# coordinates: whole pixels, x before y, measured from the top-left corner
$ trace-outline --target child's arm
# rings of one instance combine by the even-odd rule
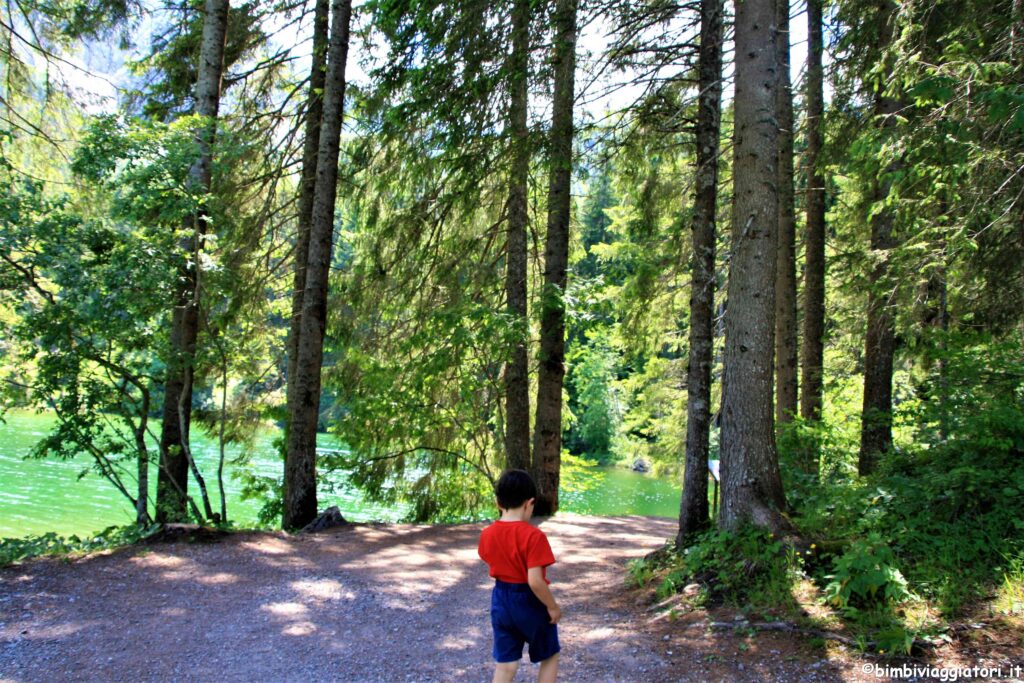
[[[552,624],[557,624],[562,614],[562,611],[552,594],[548,585],[543,576],[543,567],[534,567],[528,569],[528,584],[535,595],[547,608],[550,619]]]

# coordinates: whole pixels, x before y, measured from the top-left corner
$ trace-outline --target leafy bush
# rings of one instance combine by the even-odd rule
[[[638,558],[628,562],[626,567],[627,571],[626,583],[628,587],[642,587],[651,581],[655,574],[656,567],[654,563],[644,558]]]
[[[713,530],[702,535],[696,543],[683,551],[681,573],[672,578],[673,584],[681,588],[685,578],[691,578],[707,586],[710,598],[755,607],[768,607],[788,604],[793,600],[791,590],[795,573],[799,571],[799,560],[796,553],[763,529],[748,527],[735,532]]]
[[[660,576],[656,597],[663,599],[680,591],[690,583],[701,583],[704,589],[700,596],[711,601],[761,608],[771,608],[792,603],[792,583],[801,566],[796,553],[764,530],[748,527],[735,532],[713,530],[697,536],[694,543],[681,551],[669,547],[644,559],[629,562],[627,584],[638,586],[645,585]]]
[[[160,526],[141,528],[135,525],[121,527],[112,525],[95,535],[84,538],[74,535],[67,537],[60,536],[53,532],[25,538],[0,538],[0,566],[4,566],[26,559],[48,555],[62,555],[74,552],[93,552],[131,544],[147,536]]]
[[[910,591],[933,601],[947,617],[960,613],[963,607],[989,594],[1003,582],[1004,557],[1024,553],[1024,429],[1024,370],[1019,343],[959,335],[946,337],[929,351],[933,355],[915,390],[923,399],[901,403],[900,421],[914,425],[913,441],[897,440],[897,448],[882,459],[880,471],[870,477],[858,477],[841,469],[823,470],[821,477],[788,474],[787,497],[796,509],[794,519],[803,533],[823,540],[845,559],[842,568],[825,553],[818,557],[823,570],[815,576],[826,586],[842,571],[854,571],[858,553],[866,563],[875,550],[893,555],[884,561],[893,568],[898,565]],[[807,440],[828,445],[833,429],[826,426],[806,427],[799,424],[780,438],[780,457],[788,458],[787,448],[802,445]],[[856,444],[848,444],[847,462],[856,462]]]
[[[854,541],[848,550],[834,560],[834,573],[828,577],[832,579],[825,590],[826,600],[843,609],[877,606],[881,604],[892,605],[906,601],[912,597],[906,580],[896,566],[895,555],[876,532],[866,538]]]

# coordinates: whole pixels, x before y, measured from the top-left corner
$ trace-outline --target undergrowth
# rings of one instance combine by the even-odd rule
[[[36,557],[62,555],[100,551],[132,544],[147,537],[159,529],[159,524],[143,528],[135,525],[111,526],[94,535],[81,537],[77,535],[61,536],[53,532],[22,538],[0,538],[0,567]]]
[[[673,549],[667,549],[647,559],[635,560],[629,564],[629,577],[633,585],[642,586],[658,580],[656,594],[659,599],[664,599],[680,591],[687,585],[699,584],[702,598],[709,604],[724,604],[766,610],[793,603],[791,584],[801,573],[801,559],[793,549],[774,539],[766,531],[750,527],[736,532],[712,530],[695,537],[694,542],[680,552]]]
[[[74,535],[62,536],[54,532],[20,538],[0,538],[0,566],[5,566],[25,560],[46,556],[70,556],[118,548],[160,538],[167,528],[162,524],[153,524],[141,527],[133,524],[121,526],[110,526],[95,534],[83,536]],[[217,533],[242,531],[231,522],[210,527],[199,527],[199,534],[212,532]],[[259,530],[258,526],[246,529]],[[197,537],[190,535],[189,540]]]

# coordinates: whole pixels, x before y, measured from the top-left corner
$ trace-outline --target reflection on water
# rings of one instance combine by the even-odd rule
[[[134,513],[128,501],[103,478],[89,470],[89,461],[83,457],[68,461],[53,459],[23,459],[46,433],[53,420],[51,416],[12,410],[0,425],[0,537],[16,537],[53,531],[63,535],[95,533],[110,525],[128,523],[134,519]],[[570,467],[563,472],[562,508],[567,511],[598,515],[649,515],[675,517],[678,513],[680,487],[670,482],[626,471],[606,468]],[[355,521],[396,521],[405,512],[366,503],[358,494],[344,486],[344,478],[339,476],[330,489],[318,492],[321,506],[338,505],[347,519]],[[275,434],[269,429],[259,435],[254,442],[250,468],[258,475],[281,478],[282,465],[272,444]],[[212,478],[218,458],[217,442],[199,432],[193,436],[193,454],[207,478],[213,507],[219,509],[216,482]],[[255,523],[261,502],[240,499],[241,484],[226,473],[225,484],[229,516],[240,526]],[[324,448],[338,448],[339,444],[326,435],[318,435],[318,444]],[[228,461],[241,454],[238,446],[227,448]],[[149,478],[155,488],[156,474],[154,466]]]

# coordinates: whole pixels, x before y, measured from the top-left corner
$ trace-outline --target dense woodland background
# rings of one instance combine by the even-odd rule
[[[797,568],[818,579],[828,600],[909,648],[934,613],[951,617],[987,600],[1010,615],[1024,612],[1024,12],[1020,0],[881,0],[696,2],[371,0],[353,8],[350,1],[133,3],[105,0],[14,0],[0,7],[0,317],[0,381],[4,407],[42,407],[57,416],[57,428],[37,447],[39,457],[86,458],[136,507],[138,524],[185,520],[230,523],[217,472],[200,472],[190,455],[189,434],[199,428],[227,444],[245,444],[267,423],[282,427],[280,477],[247,477],[251,494],[265,498],[264,520],[297,530],[317,516],[316,479],[341,470],[374,501],[411,503],[415,521],[479,520],[492,509],[491,484],[506,465],[532,469],[541,487],[540,513],[557,511],[560,469],[641,459],[685,484],[676,553],[661,559],[667,592],[695,576],[714,576],[721,595],[768,596]],[[709,510],[708,458],[722,460],[722,506]],[[336,433],[352,452],[316,452],[317,429]],[[729,553],[756,558],[740,577]],[[806,26],[807,43],[788,40],[797,22]],[[122,68],[98,74],[101,53]],[[913,624],[911,603],[929,607]]]

